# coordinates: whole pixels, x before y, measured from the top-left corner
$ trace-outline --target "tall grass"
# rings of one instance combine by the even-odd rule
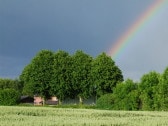
[[[0,125],[3,126],[164,126],[168,125],[168,112],[156,112],[134,111],[111,111],[106,110],[84,109],[61,108],[41,107],[24,107],[20,106],[14,107],[5,106],[1,106],[0,109]]]

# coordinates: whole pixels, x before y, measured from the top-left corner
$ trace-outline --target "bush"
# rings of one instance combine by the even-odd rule
[[[20,93],[17,91],[13,89],[3,89],[5,90],[0,90],[0,105],[14,105],[18,104],[18,103],[20,99]]]
[[[104,95],[103,95],[99,98],[98,99],[96,103],[97,108],[106,109],[113,109],[114,103],[114,95],[112,94],[106,94]]]

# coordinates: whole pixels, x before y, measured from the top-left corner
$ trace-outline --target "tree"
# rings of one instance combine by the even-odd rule
[[[30,64],[28,64],[23,70],[19,78],[20,78],[21,83],[23,83],[23,92],[22,92],[25,96],[25,94],[28,95],[33,96],[36,94],[36,90],[35,87],[37,87],[35,83],[33,82],[31,81],[33,81],[32,78],[34,76],[32,71],[33,71],[32,63]]]
[[[119,83],[123,81],[123,76],[121,70],[116,66],[114,61],[108,56],[104,53],[101,54],[95,58],[92,64],[92,71],[91,69],[92,77],[92,82],[94,85],[94,90],[97,96],[100,96],[107,93],[112,93],[115,86]]]
[[[142,76],[139,86],[140,95],[141,105],[142,103],[141,109],[144,110],[154,110],[156,107],[156,88],[158,87],[159,81],[159,74],[154,71],[151,72]]]
[[[161,74],[161,79],[160,84],[158,88],[160,101],[161,105],[160,103],[161,109],[162,110],[168,110],[168,66],[164,71],[162,75]]]
[[[79,97],[79,101],[81,105],[82,103],[84,98],[88,98],[91,94],[91,88],[92,90],[91,83],[91,75],[90,77],[92,57],[87,54],[86,55],[83,51],[79,51],[79,49],[72,57],[73,62],[72,69],[73,67],[72,76],[72,83],[73,91],[74,95]]]
[[[126,81],[121,83],[117,84],[116,88],[115,88],[113,93],[115,101],[114,99],[114,109],[119,110],[138,110],[139,104],[139,96],[138,92],[137,88],[138,90],[138,85],[131,80],[132,79],[127,79]]]
[[[23,84],[17,79],[13,80],[14,79],[4,79],[0,78],[0,89],[12,89],[16,90],[20,92],[22,92],[23,88]]]
[[[21,81],[25,82],[24,83],[24,90],[27,92],[40,95],[44,97],[44,98],[49,97],[50,84],[52,72],[54,71],[52,70],[53,64],[53,52],[48,50],[41,50],[32,60],[30,64],[27,65],[20,76]]]
[[[51,80],[51,87],[50,94],[53,95],[57,96],[59,98],[59,102],[61,105],[61,101],[67,96],[70,96],[71,94],[71,83],[72,75],[71,77],[72,67],[71,69],[72,63],[72,59],[67,52],[65,52],[61,50],[54,54],[53,72],[53,74]]]

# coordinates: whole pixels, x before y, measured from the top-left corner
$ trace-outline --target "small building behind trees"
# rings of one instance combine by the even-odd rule
[[[58,100],[57,97],[53,96],[51,98],[46,100],[45,104],[50,105],[57,105],[58,104]]]
[[[34,98],[30,96],[26,95],[27,96],[21,96],[20,103],[30,104],[34,104]]]
[[[34,105],[43,105],[44,99],[42,97],[38,96],[34,96]]]

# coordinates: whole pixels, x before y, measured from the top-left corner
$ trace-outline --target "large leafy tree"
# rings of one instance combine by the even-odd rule
[[[59,98],[59,102],[60,104],[62,100],[66,97],[71,95],[71,82],[72,76],[71,78],[72,66],[71,68],[72,64],[72,60],[71,56],[67,53],[68,52],[62,51],[61,50],[54,54],[53,72],[53,74],[51,80],[51,87],[50,94],[53,95],[57,96]]]
[[[82,103],[84,98],[88,98],[91,94],[92,89],[91,84],[91,69],[92,57],[87,54],[86,54],[82,51],[78,50],[72,57],[73,62],[72,69],[73,67],[72,76],[72,82],[73,92],[75,96],[79,97],[79,102]]]
[[[159,97],[155,94],[157,94],[156,91],[157,89],[155,88],[158,88],[159,82],[159,74],[154,71],[151,72],[142,76],[139,86],[140,97],[141,103],[141,109],[144,110],[153,110],[157,107],[157,103],[156,99],[157,100],[156,96]]]
[[[113,92],[113,88],[117,85],[116,84],[123,81],[123,76],[121,70],[116,66],[114,61],[112,60],[110,56],[108,56],[104,53],[98,55],[94,60],[92,64],[92,71],[91,69],[92,77],[92,81],[94,89],[94,93],[95,92],[97,96],[100,96],[107,93],[111,93]]]
[[[30,71],[33,71],[32,64],[28,64],[27,67],[26,65],[22,72],[19,78],[20,78],[21,83],[23,83],[23,92],[21,92],[25,95],[30,95],[31,96],[35,95],[36,91],[35,87],[36,87],[35,83],[31,82],[32,79],[30,78],[33,77],[33,73]]]
[[[43,96],[45,98],[49,96],[50,85],[51,77],[53,70],[52,71],[53,63],[53,52],[48,50],[41,50],[32,60],[30,64],[27,65],[20,76],[21,81],[23,81],[24,85],[24,90],[26,94],[33,94],[31,95],[37,94]]]

